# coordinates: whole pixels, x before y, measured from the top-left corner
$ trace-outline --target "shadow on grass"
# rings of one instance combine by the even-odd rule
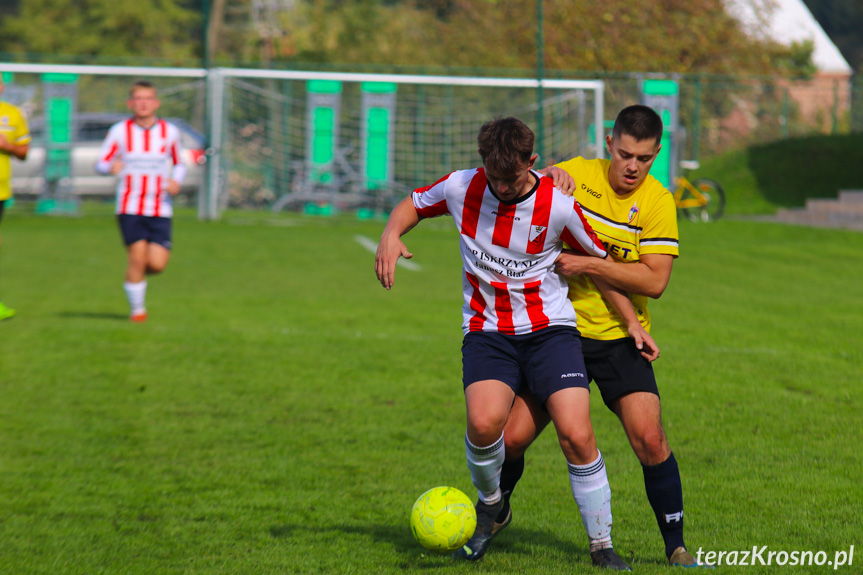
[[[448,555],[423,550],[414,539],[408,529],[402,526],[386,525],[346,526],[324,526],[312,527],[307,524],[283,524],[270,527],[269,534],[276,539],[288,539],[294,537],[306,537],[310,535],[357,536],[371,538],[376,542],[383,542],[391,544],[399,555],[407,559],[419,559],[423,554],[431,560],[420,564],[410,563],[410,569],[437,569],[451,565]],[[573,534],[573,539],[563,539],[548,531],[532,530],[515,527],[511,527],[496,538],[489,553],[511,558],[522,557],[527,561],[538,552],[544,555],[554,555],[564,558],[572,557],[586,566],[591,565],[586,541],[573,541],[581,534]],[[629,553],[618,551],[626,563],[637,563],[644,566],[666,566],[665,562],[658,559],[641,558],[637,560]]]
[[[67,318],[100,319],[109,320],[122,320],[127,321],[129,316],[127,314],[123,314],[103,312],[87,312],[67,311],[63,311],[56,314],[60,317]]]

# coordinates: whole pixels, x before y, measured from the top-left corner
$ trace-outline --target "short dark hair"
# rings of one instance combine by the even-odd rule
[[[623,135],[628,135],[639,141],[654,139],[658,145],[661,141],[663,130],[663,122],[659,115],[650,107],[643,105],[633,105],[625,108],[619,113],[615,121],[612,133],[612,137],[616,139]]]
[[[156,86],[152,82],[145,80],[137,80],[131,85],[129,93],[131,97],[137,89],[149,89],[156,90]]]
[[[485,166],[492,169],[502,176],[510,176],[514,177],[529,164],[532,155],[535,138],[534,132],[518,118],[512,117],[498,117],[482,125],[477,139],[479,147],[479,152]]]

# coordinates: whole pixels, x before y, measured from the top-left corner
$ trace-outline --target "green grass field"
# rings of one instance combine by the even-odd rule
[[[459,564],[418,547],[407,526],[413,499],[430,487],[449,483],[475,496],[464,459],[464,407],[461,387],[460,268],[456,233],[448,219],[425,222],[406,237],[420,270],[399,269],[393,291],[382,290],[373,274],[373,256],[355,238],[378,239],[383,222],[230,212],[221,222],[200,222],[187,212],[176,218],[174,257],[166,273],[150,280],[147,324],[130,324],[121,285],[125,257],[113,219],[102,205],[77,218],[33,216],[21,203],[3,217],[0,295],[19,315],[0,324],[0,573],[16,574],[551,573],[594,573],[556,437],[548,431],[528,453],[526,473],[514,497],[514,521],[479,564]],[[663,356],[657,363],[666,429],[684,478],[687,541],[691,550],[825,551],[827,560],[855,545],[854,562],[837,573],[863,573],[863,462],[857,449],[863,424],[861,390],[863,363],[863,234],[737,221],[705,225],[681,224],[681,252],[668,291],[651,306]],[[618,423],[592,393],[594,425],[612,484],[615,546],[637,573],[667,573],[660,536],[644,494],[641,470]],[[715,573],[828,573],[831,566],[720,567]]]

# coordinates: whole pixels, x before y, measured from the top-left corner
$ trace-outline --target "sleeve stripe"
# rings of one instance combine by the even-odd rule
[[[117,152],[118,152],[118,147],[116,141],[112,146],[108,152],[101,160],[103,162],[108,162],[112,160]]]
[[[648,238],[650,239],[640,238],[640,245],[679,245],[679,241],[674,238]]]
[[[417,213],[424,218],[431,218],[441,216],[449,213],[446,201],[445,199],[433,205],[421,208],[417,208]],[[414,202],[415,206],[416,202]]]
[[[579,203],[576,200],[573,204],[573,208],[578,217],[577,223],[580,223],[580,229],[571,229],[565,226],[560,236],[571,248],[589,255],[594,255],[603,258],[607,257],[607,253],[602,243],[595,232],[586,220]]]

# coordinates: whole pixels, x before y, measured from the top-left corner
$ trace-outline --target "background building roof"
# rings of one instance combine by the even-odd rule
[[[852,71],[851,67],[814,17],[802,0],[725,0],[727,10],[741,22],[750,34],[768,37],[784,45],[807,40],[812,40],[814,44],[813,62],[820,73],[841,74],[851,75]]]

